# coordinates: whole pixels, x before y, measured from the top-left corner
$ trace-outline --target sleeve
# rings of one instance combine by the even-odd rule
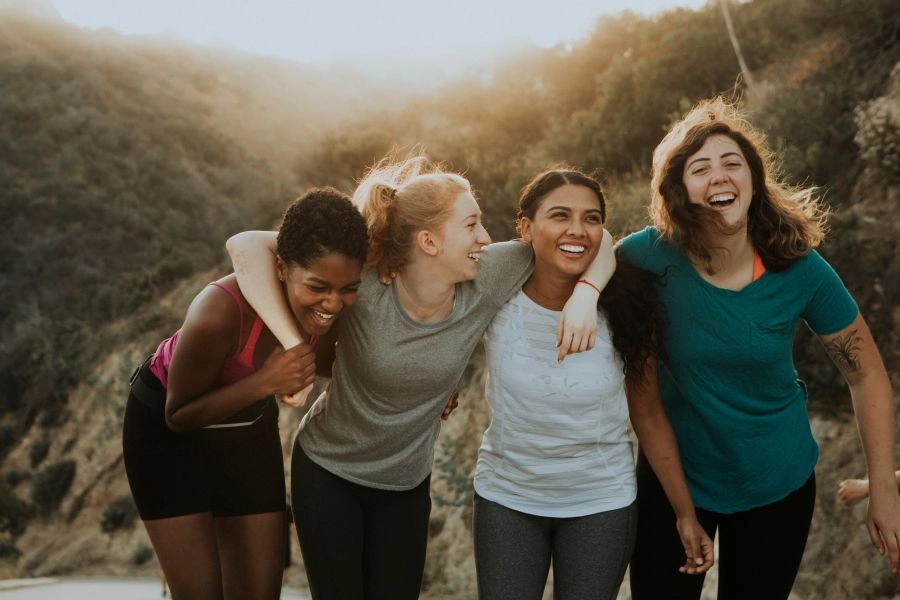
[[[631,234],[619,241],[616,248],[617,254],[629,262],[633,265],[649,270],[654,270],[650,263],[652,258],[650,250],[654,239],[659,237],[654,235],[655,229],[650,226],[640,231]]]
[[[859,313],[857,304],[838,275],[827,261],[814,250],[806,258],[806,283],[812,293],[802,316],[812,330],[819,335],[826,335],[839,331],[852,323]]]
[[[494,243],[484,247],[481,253],[475,283],[479,292],[492,300],[496,306],[501,306],[515,294],[529,278],[534,268],[533,250],[530,244],[517,240]]]

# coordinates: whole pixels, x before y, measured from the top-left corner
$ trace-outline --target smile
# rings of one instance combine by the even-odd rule
[[[563,244],[559,246],[559,247],[564,253],[582,255],[586,250],[585,246],[581,245],[569,244]]]
[[[467,256],[468,258],[477,262],[480,260],[480,252],[469,252]]]
[[[325,324],[330,324],[337,315],[328,313],[321,312],[313,309],[311,311],[316,319]]]
[[[711,207],[718,208],[725,207],[729,206],[735,201],[736,197],[734,193],[729,192],[727,193],[723,193],[717,194],[708,199],[708,203]]]

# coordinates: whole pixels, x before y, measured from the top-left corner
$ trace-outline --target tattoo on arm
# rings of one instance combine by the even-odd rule
[[[862,340],[857,334],[857,330],[853,329],[845,337],[837,336],[825,344],[826,351],[837,366],[851,373],[858,371],[860,369],[859,358],[859,345]]]

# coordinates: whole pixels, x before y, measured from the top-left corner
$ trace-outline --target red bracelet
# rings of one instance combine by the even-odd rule
[[[576,281],[578,282],[576,283],[583,283],[588,285],[598,292],[598,295],[602,293],[600,289],[595,285],[589,281],[585,279],[580,279]]]

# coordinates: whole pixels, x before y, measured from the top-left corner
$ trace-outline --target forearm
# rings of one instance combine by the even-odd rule
[[[604,229],[604,233],[600,248],[594,259],[579,279],[586,281],[599,292],[606,286],[616,269],[616,261],[613,243],[611,234]]]
[[[228,385],[193,398],[183,398],[171,392],[167,395],[165,420],[172,431],[184,432],[190,431],[206,426],[223,422],[236,413],[263,398],[273,395],[275,391],[269,383],[257,372]]]
[[[250,231],[237,234],[226,241],[226,248],[232,260],[234,270],[241,292],[269,329],[286,349],[296,346],[304,341],[297,324],[287,304],[281,283],[278,278],[274,254],[275,232]]]
[[[851,384],[850,389],[860,437],[867,467],[871,495],[882,493],[897,493],[898,480],[895,471],[894,456],[896,437],[895,427],[896,419],[892,390],[886,373],[877,371]]]
[[[685,477],[675,436],[667,417],[664,413],[642,416],[631,421],[639,441],[640,449],[646,457],[671,504],[677,518],[692,518],[696,516],[695,509]]]

